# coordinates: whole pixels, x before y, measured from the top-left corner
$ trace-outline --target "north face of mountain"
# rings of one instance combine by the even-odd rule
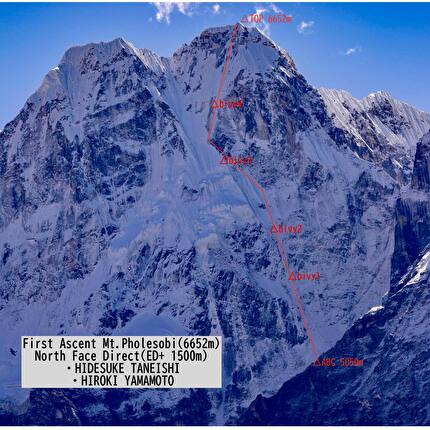
[[[2,323],[0,351],[1,406],[23,402],[27,395],[18,389],[20,360],[20,336],[49,334],[222,335],[224,340],[224,380],[223,390],[33,390],[23,409],[64,409],[65,422],[116,423],[200,424],[234,422],[258,394],[274,395],[287,380],[311,364],[313,356],[282,262],[260,191],[231,167],[220,164],[220,155],[206,142],[210,118],[234,26],[208,29],[168,59],[135,47],[122,39],[70,49],[17,116],[0,135],[0,316]],[[386,97],[360,109],[346,97],[343,108],[361,120],[346,125],[347,112],[331,110],[336,96],[330,93],[330,102],[301,75],[288,54],[257,30],[238,25],[220,99],[243,101],[243,109],[218,110],[211,139],[229,155],[251,155],[254,161],[247,171],[264,189],[275,223],[301,227],[301,234],[281,236],[291,270],[322,273],[319,282],[298,284],[303,307],[320,353],[332,347],[352,324],[372,307],[380,305],[392,277],[404,275],[403,250],[412,259],[397,203],[406,200],[401,188],[411,180],[415,144],[430,127],[429,116]],[[392,259],[395,248],[400,258]]]
[[[418,260],[384,301],[383,306],[372,309],[355,323],[345,334],[335,347],[325,353],[325,357],[361,357],[364,361],[363,367],[343,367],[325,368],[312,366],[286,383],[276,395],[270,398],[258,397],[243,416],[241,423],[251,425],[428,425],[430,421],[429,361],[430,357],[428,335],[430,296],[429,282],[430,270],[430,248],[426,247]]]

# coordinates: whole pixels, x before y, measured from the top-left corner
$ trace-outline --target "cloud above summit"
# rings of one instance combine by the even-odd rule
[[[352,47],[347,49],[347,50],[343,52],[344,55],[349,56],[358,53],[362,51],[361,47],[357,46],[356,47]]]
[[[297,28],[298,32],[302,34],[309,34],[313,32],[314,22],[315,21],[301,21]]]
[[[171,19],[171,15],[176,9],[180,13],[187,16],[192,16],[192,4],[184,2],[155,2],[151,3],[156,9],[156,13],[155,17],[158,22],[165,22],[170,25]]]

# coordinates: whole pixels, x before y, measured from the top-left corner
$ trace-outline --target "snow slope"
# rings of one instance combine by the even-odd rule
[[[393,291],[387,296],[383,306],[370,310],[349,329],[335,347],[326,353],[326,357],[361,357],[365,365],[358,367],[337,367],[333,368],[311,367],[287,382],[275,396],[267,399],[260,396],[253,402],[240,422],[249,425],[424,425],[430,424],[429,357],[429,338],[428,334],[430,297],[429,288],[430,251],[428,246]]]

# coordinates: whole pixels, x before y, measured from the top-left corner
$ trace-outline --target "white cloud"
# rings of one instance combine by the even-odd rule
[[[356,53],[361,52],[361,48],[359,47],[350,47],[352,48],[348,48],[344,53],[344,55],[348,55],[346,56],[352,55]]]
[[[261,8],[256,7],[255,9],[255,13],[258,14],[264,14],[262,13],[267,12],[267,9],[260,7]]]
[[[299,33],[304,34],[310,34],[314,25],[314,21],[301,21],[297,28]]]
[[[190,3],[178,2],[176,3],[175,3],[178,9],[182,14],[190,16],[192,15],[192,13],[190,9]]]
[[[220,6],[219,4],[215,4],[212,6],[212,10],[214,14],[219,14],[220,12]]]
[[[272,3],[269,6],[272,11],[276,13],[283,13],[282,11],[276,4]]]
[[[156,2],[152,4],[157,10],[155,17],[158,22],[162,22],[164,21],[168,24],[170,24],[171,19],[170,17],[175,8],[181,13],[190,17],[192,14],[190,6],[190,3],[180,2]]]

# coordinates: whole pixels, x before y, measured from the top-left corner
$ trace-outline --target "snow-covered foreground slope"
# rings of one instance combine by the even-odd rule
[[[224,336],[223,390],[141,390],[32,392],[28,407],[33,416],[50,421],[49,414],[43,417],[33,409],[65,408],[64,416],[90,423],[232,423],[258,394],[274,394],[286,380],[303,370],[314,358],[282,262],[265,205],[258,189],[230,166],[220,164],[220,155],[207,142],[211,103],[217,91],[233,28],[229,26],[207,30],[168,59],[134,47],[123,39],[68,49],[58,67],[50,71],[38,91],[31,96],[18,116],[0,133],[0,313],[1,327],[0,358],[1,398],[11,412],[29,394],[19,387],[19,344],[21,335],[66,334],[211,334]],[[395,243],[396,202],[411,179],[416,142],[430,127],[430,116],[393,100],[396,109],[367,114],[371,101],[357,107],[375,128],[368,150],[356,150],[367,143],[356,124],[346,124],[349,117],[342,109],[333,109],[334,92],[320,93],[308,84],[286,52],[256,30],[238,26],[221,96],[225,100],[243,100],[243,108],[218,110],[211,139],[230,155],[251,155],[254,161],[247,171],[264,188],[276,223],[302,227],[299,235],[286,234],[281,237],[291,271],[321,273],[319,281],[296,283],[318,354],[330,348],[360,316],[378,304],[389,287]],[[407,119],[396,129],[399,115]]]

